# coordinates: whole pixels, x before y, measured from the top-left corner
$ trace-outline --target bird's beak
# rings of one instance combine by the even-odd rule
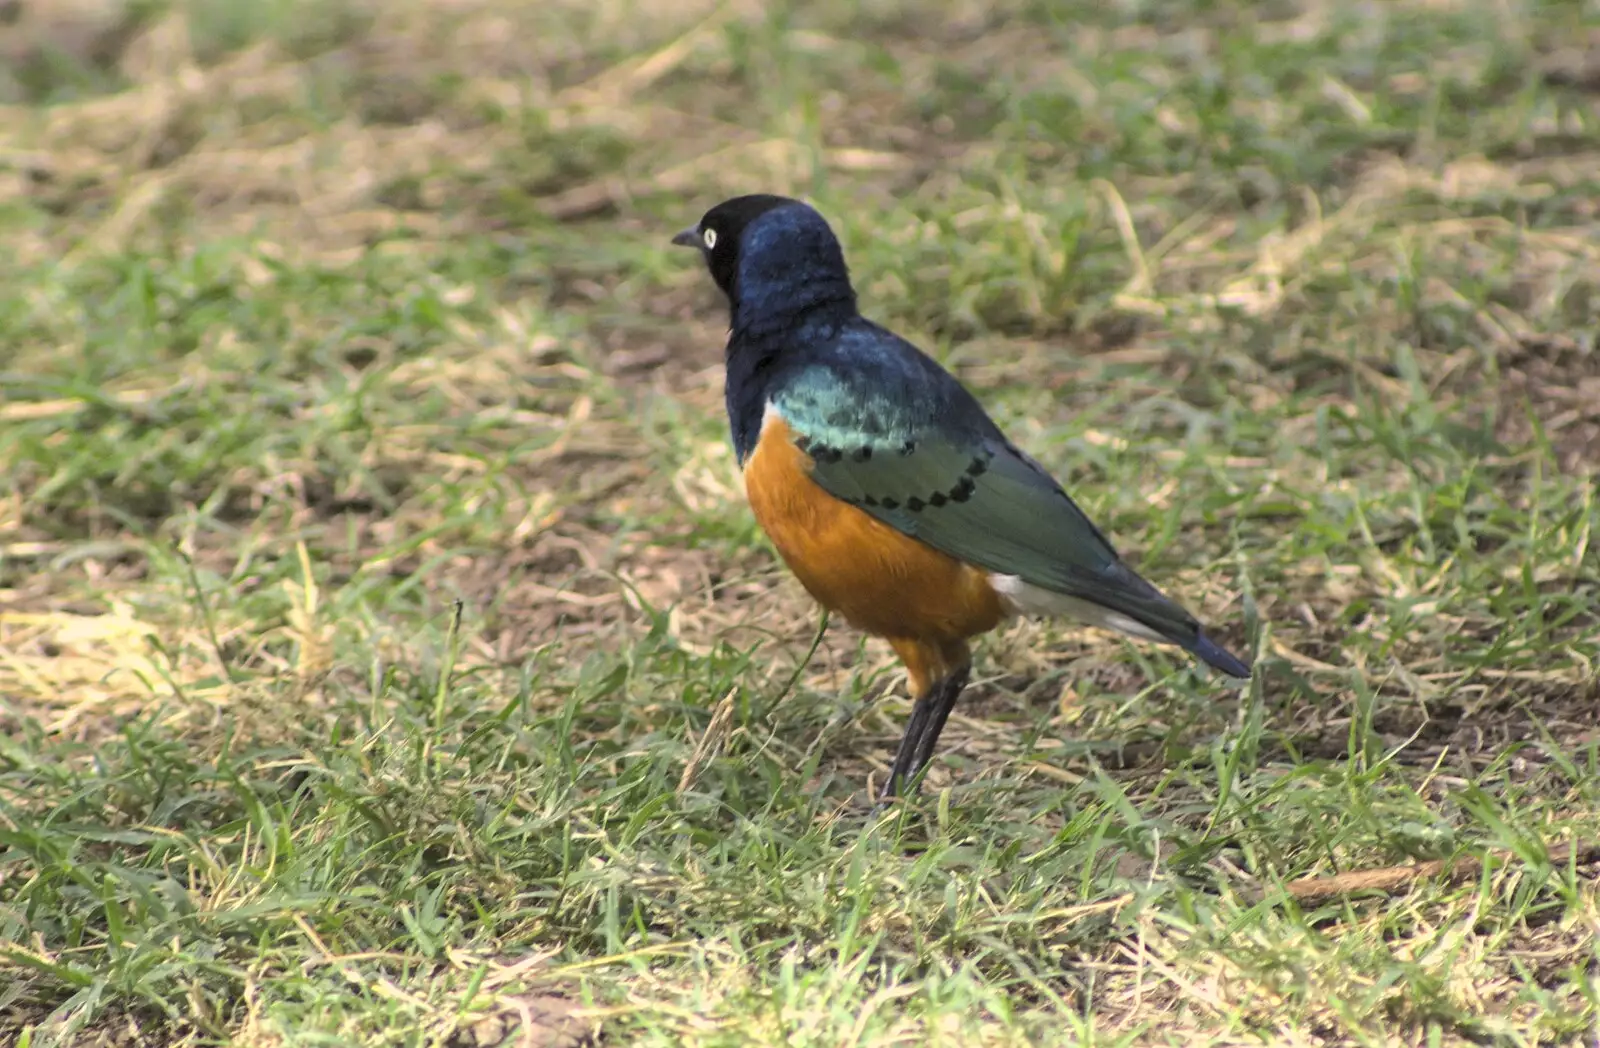
[[[680,246],[689,246],[698,247],[701,242],[698,227],[691,227],[681,231],[672,237],[671,243]]]

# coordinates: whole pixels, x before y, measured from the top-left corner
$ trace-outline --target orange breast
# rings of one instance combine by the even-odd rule
[[[820,603],[868,633],[891,639],[902,656],[919,647],[927,648],[925,673],[908,661],[915,691],[922,691],[918,677],[941,676],[946,663],[965,658],[965,639],[992,629],[1004,615],[1003,605],[983,570],[971,567],[904,534],[828,494],[811,479],[812,459],[794,445],[788,425],[769,409],[758,443],[743,467],[746,490],[754,515],[794,574]]]

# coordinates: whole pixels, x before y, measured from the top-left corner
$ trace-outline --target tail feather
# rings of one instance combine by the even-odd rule
[[[1103,603],[1061,593],[1030,584],[1017,577],[995,573],[989,576],[991,584],[1013,610],[1025,614],[1060,615],[1146,640],[1178,645],[1223,674],[1243,679],[1251,677],[1251,666],[1211,640],[1192,616],[1129,569],[1121,577],[1125,589],[1123,593],[1107,595],[1110,599]]]
[[[1251,676],[1251,666],[1211,640],[1203,631],[1197,631],[1195,638],[1191,641],[1182,645],[1185,649],[1208,665],[1222,673],[1236,678],[1247,679]]]
[[[1246,680],[1251,676],[1251,666],[1211,640],[1191,614],[1126,565],[1119,563],[1108,575],[1120,582],[1125,612],[1159,635],[1161,639],[1179,646],[1221,673]]]

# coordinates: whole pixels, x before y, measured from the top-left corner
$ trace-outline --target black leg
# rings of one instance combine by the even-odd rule
[[[910,774],[914,776],[929,762],[948,718],[969,680],[970,666],[962,666],[941,681],[934,689],[930,697],[937,700],[919,741]]]
[[[913,773],[911,769],[921,736],[925,731],[934,705],[933,700],[938,690],[937,683],[923,696],[915,701],[900,741],[887,781],[879,798],[880,805],[896,796],[905,782],[909,780]]]
[[[969,677],[969,667],[963,667],[934,683],[923,696],[915,702],[897,751],[888,780],[879,799],[880,805],[894,797],[915,778],[931,757],[940,734]]]

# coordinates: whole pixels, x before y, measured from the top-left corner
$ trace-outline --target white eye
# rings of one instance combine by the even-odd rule
[[[717,233],[715,229],[706,229],[703,234],[703,239],[705,246],[708,250],[715,247],[717,240]]]

